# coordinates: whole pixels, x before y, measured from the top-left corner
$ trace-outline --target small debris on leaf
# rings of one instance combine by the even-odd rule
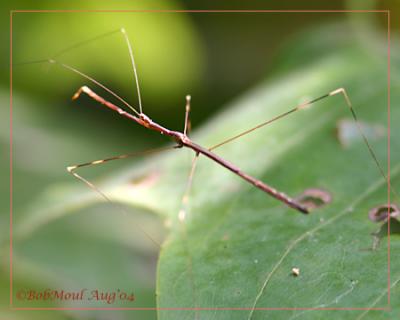
[[[296,267],[293,267],[291,271],[291,274],[296,277],[300,275],[300,269]]]

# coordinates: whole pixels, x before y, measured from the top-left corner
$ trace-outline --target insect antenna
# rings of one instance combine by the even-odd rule
[[[57,52],[53,55],[52,56],[53,59],[61,56],[68,52],[76,49],[80,47],[85,46],[88,44],[99,40],[115,34],[120,32],[120,29],[115,29],[117,30],[110,31],[91,38],[86,40],[81,41],[76,43]]]
[[[134,58],[132,47],[127,34],[126,30],[123,28],[120,29],[125,39],[128,49],[132,67],[133,69],[136,85],[137,93],[138,97],[139,109],[140,113],[142,113],[142,108],[141,95],[140,90],[138,77],[137,72],[137,70]]]
[[[137,115],[138,115],[139,117],[140,113],[124,99],[118,95],[113,91],[98,81],[86,74],[69,65],[62,63],[52,59],[51,59],[47,61],[50,63],[55,64],[56,64],[73,72],[87,79],[101,88],[112,95],[117,99],[120,101],[130,109]]]
[[[20,66],[32,64],[42,64],[46,63],[55,64],[61,67],[73,72],[86,79],[98,86],[113,96],[121,102],[137,115],[141,115],[139,114],[142,113],[141,100],[138,81],[137,73],[132,51],[131,46],[127,37],[125,30],[122,28],[105,33],[91,39],[79,42],[59,51],[55,54],[49,59],[43,59],[25,62],[13,63],[13,66]],[[120,32],[123,34],[127,42],[130,55],[133,66],[137,88],[139,100],[139,108],[140,112],[136,109],[124,99],[103,84],[93,78],[85,73],[79,70],[74,67],[57,60],[55,58],[62,56],[68,52],[92,42],[109,36]]]

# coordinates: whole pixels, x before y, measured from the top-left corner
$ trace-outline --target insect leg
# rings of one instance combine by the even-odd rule
[[[184,131],[183,132],[186,137],[191,128],[190,118],[190,114],[191,104],[190,105],[191,100],[191,96],[189,95],[187,95],[186,98],[185,115]]]
[[[166,147],[148,150],[142,152],[138,152],[116,156],[108,158],[84,163],[70,166],[67,167],[67,171],[72,175],[79,180],[83,182],[90,188],[97,193],[104,199],[111,204],[116,207],[120,210],[127,216],[127,211],[120,205],[114,202],[101,190],[93,183],[76,172],[79,169],[86,167],[97,165],[116,160],[130,158],[138,156],[153,154],[163,151],[171,149],[175,147],[168,146],[170,147]],[[138,227],[142,233],[143,232],[157,247],[160,247],[160,243],[156,240],[145,230],[139,226]]]

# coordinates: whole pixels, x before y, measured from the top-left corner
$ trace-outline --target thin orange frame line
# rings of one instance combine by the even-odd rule
[[[105,13],[132,12],[145,13],[147,12],[152,13],[387,13],[391,10],[216,10],[218,9],[212,10],[166,10],[168,9],[162,10],[144,10],[146,9],[139,10],[109,9],[111,10],[102,9],[104,10],[98,9],[99,10],[93,9],[69,9],[63,10],[11,10],[11,12],[20,13],[75,13],[79,12],[86,13],[84,12]]]
[[[390,178],[390,167],[391,163],[390,158],[390,106],[391,102],[390,95],[391,80],[390,67],[391,66],[390,61],[391,38],[390,27],[391,20],[390,19],[390,11],[388,11],[387,16],[387,49],[388,53],[387,72],[387,84],[388,88],[387,93],[387,115],[388,135],[387,139],[388,147],[388,158],[387,163],[388,169],[387,178],[387,184],[388,208],[390,208],[391,199],[390,192],[391,187]],[[387,266],[388,270],[387,269],[388,279],[388,291],[387,302],[390,309],[391,295],[391,290],[390,292],[391,287],[390,280],[391,282],[390,255],[390,218],[388,219],[387,242],[388,249],[387,252],[387,258],[388,262]]]
[[[31,308],[27,307],[13,307],[12,310],[22,310],[26,311],[41,310],[86,310],[117,311],[131,310],[146,311],[164,310],[167,311],[177,311],[181,310],[186,311],[200,311],[204,310],[208,311],[219,310],[232,310],[245,311],[256,310],[260,311],[277,310],[275,311],[284,310],[288,311],[295,310],[300,310],[298,311],[307,310],[332,310],[355,311],[362,311],[366,310],[381,311],[389,311],[390,309],[386,307],[376,308],[310,308],[277,308],[250,308],[252,307],[244,308],[239,307],[235,308],[223,308],[225,307],[217,308],[206,308],[201,307],[195,308],[186,307],[180,308],[179,307],[173,308],[174,307],[169,308],[165,307],[159,308],[150,308],[143,307],[133,308],[103,307],[79,307],[75,308],[61,307],[60,308],[54,307],[50,308],[44,307]]]
[[[10,11],[10,134],[10,143],[9,150],[10,154],[9,158],[10,162],[10,204],[10,269],[9,273],[10,277],[10,307],[12,307],[13,297],[13,276],[12,272],[13,270],[12,265],[13,257],[12,252],[13,236],[12,229],[13,231],[12,225],[13,219],[12,221],[13,203],[13,192],[12,194],[13,186],[13,166],[12,168],[13,162],[12,135],[13,132],[12,127],[12,113],[13,91],[13,75],[12,71],[13,59],[13,50],[12,25],[13,13],[14,12]]]
[[[144,12],[155,13],[387,13],[388,17],[387,24],[388,58],[387,70],[388,100],[388,158],[388,206],[390,206],[390,84],[390,40],[390,10],[122,10],[72,10],[10,10],[10,309],[13,310],[251,310],[252,308],[111,308],[88,308],[35,308],[13,307],[12,249],[12,199],[13,182],[12,175],[12,162],[13,158],[12,145],[12,104],[13,100],[12,87],[13,80],[12,73],[13,69],[12,48],[12,21],[14,13],[108,13],[129,12],[146,13]],[[388,219],[388,264],[387,268],[388,274],[388,306],[381,308],[254,308],[256,310],[381,310],[390,311],[390,239],[390,219]]]

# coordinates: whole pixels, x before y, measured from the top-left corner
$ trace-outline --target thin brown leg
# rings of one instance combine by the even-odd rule
[[[380,173],[385,180],[390,186],[390,181],[386,174],[366,136],[363,131],[357,116],[352,106],[349,96],[344,88],[339,88],[326,94],[314,99],[298,105],[295,107],[279,115],[256,126],[242,132],[215,145],[211,146],[208,150],[213,150],[231,142],[256,130],[271,123],[287,116],[288,115],[300,110],[305,109],[309,107],[317,102],[329,97],[337,95],[342,95],[347,105],[350,110],[352,117],[363,140],[370,154]],[[396,197],[396,198],[400,198],[398,194],[392,186],[391,190]]]
[[[191,191],[193,181],[194,173],[196,168],[197,162],[199,156],[197,153],[193,159],[191,169],[188,178],[184,194],[183,195],[181,203],[181,208],[179,212],[178,217],[180,221],[184,221],[186,219],[187,215],[187,206],[189,199],[190,189]]]
[[[198,307],[197,296],[197,291],[194,278],[193,261],[191,253],[188,244],[188,233],[186,223],[188,207],[189,200],[189,196],[192,186],[194,174],[199,155],[198,152],[193,159],[191,168],[189,174],[188,179],[181,203],[181,208],[178,214],[178,219],[182,230],[183,238],[182,245],[187,256],[188,276],[189,274],[190,283],[192,291],[192,298],[194,307],[196,308]],[[198,319],[198,310],[195,310],[195,319]]]
[[[186,98],[185,115],[184,132],[183,132],[186,137],[191,128],[190,117],[191,103],[190,105],[191,100],[191,96],[189,95],[187,95]]]
[[[144,155],[154,154],[163,151],[171,149],[175,147],[165,147],[163,148],[153,149],[142,152],[138,152],[116,156],[105,159],[97,160],[76,165],[68,166],[67,171],[79,180],[85,183],[86,185],[97,193],[108,202],[120,210],[127,216],[127,211],[120,205],[114,202],[102,191],[94,184],[82,176],[77,173],[76,174],[76,170],[85,167],[102,164],[115,160],[124,159]],[[137,226],[140,230],[142,232],[158,247],[160,247],[160,243],[156,240],[145,230],[139,226]]]
[[[221,146],[233,141],[254,131],[269,124],[285,117],[295,112],[306,108],[315,103],[335,94],[339,93],[343,93],[346,98],[346,101],[350,102],[346,93],[344,89],[341,88],[333,91],[330,93],[321,96],[312,100],[302,103],[291,109],[285,112],[255,126],[236,135],[221,142],[208,148],[210,151],[220,147]]]

